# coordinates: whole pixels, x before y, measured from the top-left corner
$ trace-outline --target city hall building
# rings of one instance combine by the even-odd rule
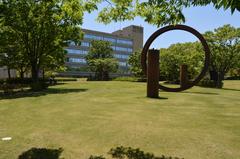
[[[67,57],[66,66],[68,67],[68,71],[60,73],[59,72],[60,75],[69,76],[87,76],[92,75],[94,74],[83,69],[87,67],[87,64],[85,58],[85,57],[88,53],[91,43],[92,40],[101,40],[111,42],[114,55],[114,56],[118,61],[119,65],[119,69],[117,73],[114,74],[117,76],[126,75],[130,74],[129,70],[129,66],[127,62],[128,59],[131,54],[136,51],[140,51],[142,49],[143,45],[143,27],[139,26],[132,25],[119,30],[118,30],[112,33],[101,32],[92,30],[84,29],[81,30],[84,32],[84,37],[82,41],[80,46],[76,45],[73,41],[66,49],[67,53]]]

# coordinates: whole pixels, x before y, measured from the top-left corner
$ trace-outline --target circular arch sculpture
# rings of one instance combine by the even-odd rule
[[[162,34],[169,31],[174,30],[182,30],[191,33],[197,37],[200,41],[204,49],[205,55],[204,67],[203,68],[201,72],[192,82],[187,85],[183,87],[176,88],[172,88],[166,87],[160,84],[159,85],[159,89],[170,92],[178,92],[186,90],[192,87],[198,83],[204,76],[206,73],[207,72],[210,61],[210,50],[205,39],[204,38],[198,31],[188,26],[184,25],[171,25],[162,28],[153,33],[149,38],[145,44],[142,51],[141,58],[141,63],[143,71],[146,76],[147,72],[147,54],[149,50],[150,45],[152,44],[154,40]]]

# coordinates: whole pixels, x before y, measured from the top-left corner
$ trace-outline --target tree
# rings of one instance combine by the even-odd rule
[[[137,51],[135,52],[129,56],[128,63],[130,65],[130,69],[131,73],[135,74],[134,75],[134,76],[139,77],[143,77],[144,74],[142,69],[141,66],[141,52],[139,51]]]
[[[14,36],[14,41],[8,41],[11,42],[7,45],[13,45],[20,52],[26,63],[30,64],[32,76],[33,81],[37,83],[39,78],[39,73],[40,69],[44,69],[49,66],[53,69],[60,66],[64,64],[65,55],[66,53],[63,48],[72,40],[76,43],[80,42],[82,35],[80,27],[78,26],[82,24],[83,11],[91,11],[95,6],[87,2],[79,0],[53,0],[49,1],[43,0],[1,0],[0,3],[1,14],[0,19],[0,23],[3,28],[2,30],[2,34],[7,34],[7,38],[12,38],[12,40]]]
[[[98,20],[105,23],[109,23],[112,21],[118,21],[133,20],[137,16],[141,17],[147,22],[154,25],[160,26],[170,24],[175,24],[185,22],[185,18],[182,12],[182,9],[187,7],[194,6],[204,6],[209,4],[213,4],[216,9],[220,9],[222,7],[225,9],[231,9],[232,13],[237,10],[240,11],[240,7],[239,0],[149,0],[145,1],[133,0],[91,0],[95,2],[97,1],[100,2],[104,1],[110,4],[101,10],[98,17]]]
[[[220,89],[222,81],[223,80],[226,73],[230,71],[230,69],[237,69],[240,65],[240,60],[239,62],[240,56],[240,28],[235,28],[229,25],[225,25],[223,26],[218,28],[213,31],[209,31],[204,34],[206,35],[204,35],[207,40],[210,47],[211,53],[210,71],[212,71],[214,76],[216,73],[216,77],[212,76],[212,79],[216,82],[216,86]]]
[[[91,71],[95,72],[96,79],[99,80],[108,80],[109,78],[109,72],[116,72],[118,67],[118,63],[116,59],[114,59],[112,47],[111,49],[111,43],[106,41],[101,41],[93,40],[91,43],[91,47],[90,47],[88,55],[85,57],[88,65]]]
[[[180,65],[185,64],[188,66],[188,78],[191,79],[195,78],[200,72],[203,66],[204,55],[203,48],[202,48],[200,43],[199,42],[195,42],[191,43],[192,42],[188,42],[186,43],[180,43],[174,44],[167,48],[160,49],[160,75],[164,77],[165,77],[166,80],[171,81],[178,81],[179,79],[180,69]]]

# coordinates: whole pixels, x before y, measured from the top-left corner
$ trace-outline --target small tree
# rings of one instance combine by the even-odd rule
[[[142,69],[141,62],[141,52],[139,51],[137,51],[135,52],[129,56],[128,63],[130,65],[130,69],[131,73],[133,73],[134,76],[139,77],[143,77],[144,74]]]
[[[165,77],[166,80],[171,81],[176,81],[179,79],[180,69],[180,65],[185,64],[188,66],[188,78],[191,79],[195,78],[200,72],[203,66],[204,58],[204,53],[200,43],[196,42],[192,43],[190,42],[186,42],[188,43],[180,43],[171,45],[169,48],[165,48],[160,50],[160,75],[164,77]]]
[[[109,73],[112,72],[116,72],[118,68],[118,63],[116,59],[114,59],[112,47],[111,49],[111,43],[106,41],[98,41],[94,40],[91,42],[91,46],[88,55],[86,56],[86,60],[89,67],[91,71],[95,72],[95,76],[97,80],[109,80]]]
[[[224,79],[225,74],[231,70],[229,69],[235,69],[239,67],[240,51],[240,28],[235,28],[229,25],[225,25],[222,27],[220,27],[214,30],[213,32],[211,31],[205,33],[205,37],[207,40],[211,50],[211,54],[210,71],[214,72],[215,75],[216,73],[216,77],[213,77],[214,82],[215,80],[216,87],[221,88],[222,86],[222,82]]]

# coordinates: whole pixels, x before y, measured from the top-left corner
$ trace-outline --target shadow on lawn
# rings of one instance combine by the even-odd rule
[[[180,92],[178,93],[183,93],[196,94],[210,95],[220,95],[218,93],[204,92],[195,92],[183,91],[185,92]]]
[[[222,88],[222,90],[226,90],[235,91],[240,91],[240,89],[236,89],[226,88]]]
[[[36,92],[35,92],[28,90],[23,91],[15,92],[11,94],[6,95],[2,93],[2,95],[0,92],[0,100],[5,99],[13,99],[18,98],[31,97],[35,97],[42,96],[50,94],[64,94],[71,93],[84,92],[88,90],[89,89],[79,89],[75,88],[69,89],[71,88],[67,89],[57,88],[49,88],[47,89],[42,91]]]
[[[38,148],[32,148],[29,150],[24,152],[20,155],[19,155],[18,159],[60,159],[61,154],[63,151],[63,149],[62,148],[56,149],[39,148]]]
[[[153,153],[145,152],[137,148],[128,147],[118,146],[118,147],[110,149],[110,150],[108,153],[109,157],[105,158],[104,156],[95,156],[91,155],[88,159],[106,159],[110,157],[112,159],[183,159],[183,158],[167,156],[161,155],[163,156],[155,156]],[[63,151],[63,149],[62,148],[56,149],[36,148],[32,148],[29,150],[24,152],[20,155],[19,155],[18,159],[61,159],[61,154]]]

